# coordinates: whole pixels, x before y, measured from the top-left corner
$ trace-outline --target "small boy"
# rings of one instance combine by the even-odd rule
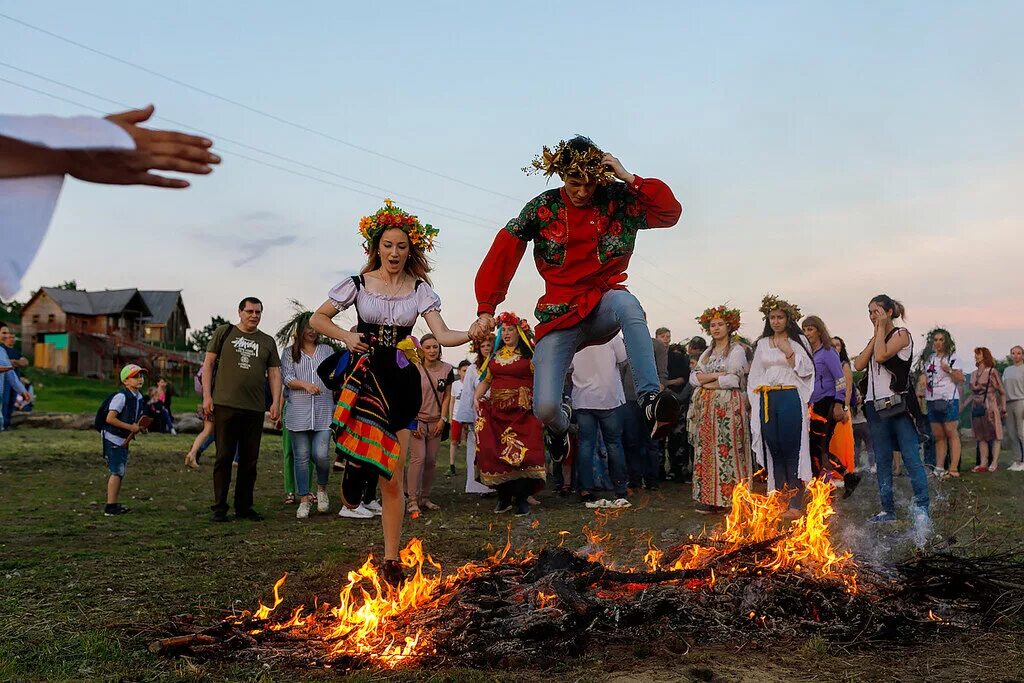
[[[145,400],[140,390],[144,384],[146,371],[138,365],[130,364],[121,369],[120,378],[124,388],[111,398],[104,428],[102,432],[103,452],[110,474],[107,484],[107,495],[104,516],[120,515],[129,512],[129,508],[118,503],[119,494],[128,458],[128,445],[131,439],[144,428],[139,424],[145,412]]]

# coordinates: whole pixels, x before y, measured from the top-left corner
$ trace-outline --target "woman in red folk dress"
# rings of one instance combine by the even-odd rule
[[[543,485],[545,477],[545,461],[542,426],[533,413],[533,386],[534,380],[532,335],[528,323],[511,313],[505,313],[498,317],[500,332],[491,355],[481,369],[481,379],[475,391],[479,415],[475,429],[478,440],[476,462],[481,483],[499,490],[495,513],[506,512],[514,506],[516,516],[529,514],[529,496]],[[489,389],[490,398],[484,398]]]

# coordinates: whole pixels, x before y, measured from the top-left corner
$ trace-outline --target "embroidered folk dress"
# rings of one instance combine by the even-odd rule
[[[690,442],[694,450],[693,481],[693,499],[702,504],[719,507],[730,507],[733,488],[742,481],[749,487],[752,474],[751,460],[749,403],[745,391],[745,379],[749,368],[744,346],[732,343],[726,356],[715,355],[713,347],[703,353],[690,377],[690,383],[696,387],[687,417],[687,428]],[[696,373],[728,373],[718,378],[719,388],[700,387]]]
[[[545,459],[541,424],[532,413],[533,362],[517,353],[505,357],[500,349],[487,366],[491,381],[489,398],[482,399],[475,429],[477,440],[476,465],[481,483],[492,487],[511,481],[524,478],[545,481]]]
[[[332,425],[336,449],[346,459],[375,467],[381,475],[390,480],[398,466],[400,450],[396,432],[408,428],[420,410],[422,398],[421,377],[416,365],[418,358],[411,359],[398,345],[414,347],[408,340],[418,317],[432,311],[440,311],[441,300],[428,283],[418,281],[413,292],[404,296],[391,296],[366,290],[364,279],[360,276],[345,279],[330,291],[329,298],[340,312],[355,304],[358,320],[358,330],[371,346],[370,352],[353,358],[336,406]]]
[[[638,232],[642,229],[672,227],[679,219],[683,209],[667,185],[659,180],[636,176],[632,184],[617,183],[598,188],[588,206],[575,208],[563,189],[548,190],[528,203],[517,218],[512,219],[497,235],[477,275],[475,285],[479,314],[494,314],[497,306],[505,300],[509,286],[529,243],[533,242],[537,270],[545,282],[545,292],[539,301],[535,313],[537,320],[536,337],[538,341],[549,331],[576,326],[596,308],[605,292],[614,289],[625,289],[626,272]]]

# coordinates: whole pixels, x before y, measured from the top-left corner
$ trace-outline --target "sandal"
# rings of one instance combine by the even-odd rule
[[[420,511],[419,507],[415,501],[409,500],[407,504],[406,509],[407,513],[414,519],[418,518],[420,515]]]
[[[296,504],[296,496],[292,493],[287,493],[284,499],[284,505],[292,505]]]

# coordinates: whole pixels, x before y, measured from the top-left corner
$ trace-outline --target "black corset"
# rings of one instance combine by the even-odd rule
[[[398,343],[411,335],[414,327],[408,326],[383,325],[368,323],[359,320],[357,328],[358,333],[362,334],[364,339],[370,346],[389,347],[396,347]]]

